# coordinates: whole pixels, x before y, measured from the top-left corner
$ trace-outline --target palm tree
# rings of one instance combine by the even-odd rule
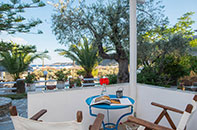
[[[37,50],[35,46],[27,45],[23,45],[13,44],[12,42],[12,46],[9,50],[5,51],[0,51],[0,58],[1,56],[0,65],[3,66],[6,70],[7,72],[11,74],[14,80],[15,80],[19,79],[21,74],[25,71],[27,71],[30,64],[31,63],[37,58],[42,58],[44,54],[45,56],[47,52],[48,54],[48,51],[40,52],[42,53],[37,53]]]
[[[44,59],[46,58],[47,59],[51,59],[51,58],[48,54],[44,53],[38,57],[42,60],[42,67],[44,67]]]
[[[88,42],[87,38],[83,38],[83,43],[80,42],[77,44],[76,45],[74,44],[71,45],[68,50],[60,49],[54,50],[57,51],[58,51],[60,55],[62,55],[71,59],[77,63],[81,65],[85,72],[85,78],[91,78],[93,77],[92,74],[93,69],[96,67],[101,60],[98,56],[98,49],[91,43],[92,44],[88,44]]]

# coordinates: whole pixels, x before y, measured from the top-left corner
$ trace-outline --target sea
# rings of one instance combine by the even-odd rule
[[[32,67],[48,67],[46,66],[53,67],[67,67],[71,66],[72,67],[71,65],[29,65]]]
[[[30,65],[29,71],[31,69],[37,69],[42,68],[49,67],[57,69],[70,68],[74,66],[72,65],[49,65],[45,64],[47,65]]]

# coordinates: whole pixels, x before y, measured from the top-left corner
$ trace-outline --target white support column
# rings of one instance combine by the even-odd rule
[[[136,112],[137,96],[137,89],[136,84],[137,80],[136,76],[137,56],[137,33],[136,29],[137,31],[136,16],[136,0],[130,0],[130,96],[135,100],[134,111],[135,112]]]

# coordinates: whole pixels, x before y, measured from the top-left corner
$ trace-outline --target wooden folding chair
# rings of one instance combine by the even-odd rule
[[[44,109],[41,110],[29,119],[18,116],[16,108],[16,106],[12,106],[8,109],[10,109],[10,112],[11,118],[13,122],[15,130],[82,130],[82,123],[81,123],[83,118],[82,113],[81,111],[78,111],[76,115],[77,116],[77,120],[76,121],[58,122],[44,122],[40,120],[38,120],[41,116],[45,114],[47,111],[48,110]],[[96,119],[95,120],[94,124],[92,125],[91,130],[99,130],[101,126],[102,122],[104,118],[104,115],[99,113]]]
[[[189,119],[196,109],[197,105],[197,95],[195,95],[192,101],[192,104],[188,104],[186,107],[185,111],[179,110],[175,108],[163,105],[153,102],[151,104],[158,107],[162,108],[163,110],[154,123],[149,122],[145,120],[141,119],[131,116],[128,117],[128,121],[131,122],[135,123],[141,126],[137,129],[140,130],[185,130],[186,128],[187,123]],[[182,116],[179,123],[177,127],[176,127],[169,114],[168,115],[168,111],[176,112],[177,113],[182,114]],[[164,116],[165,116],[167,120],[172,128],[168,128],[164,126],[158,125],[158,124]]]

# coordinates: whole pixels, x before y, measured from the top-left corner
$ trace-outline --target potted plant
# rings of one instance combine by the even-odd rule
[[[69,81],[69,86],[70,88],[75,87],[81,87],[82,84],[81,83],[82,80],[78,77],[79,78],[70,78]]]
[[[70,73],[68,72],[65,73],[64,70],[60,70],[55,73],[55,77],[57,81],[57,83],[56,87],[59,89],[64,89],[65,85],[65,81],[67,81],[68,77],[67,75]]]
[[[29,91],[35,91],[36,88],[35,85],[34,81],[37,81],[36,76],[34,73],[28,73],[28,74],[25,79],[26,86],[26,90]]]

